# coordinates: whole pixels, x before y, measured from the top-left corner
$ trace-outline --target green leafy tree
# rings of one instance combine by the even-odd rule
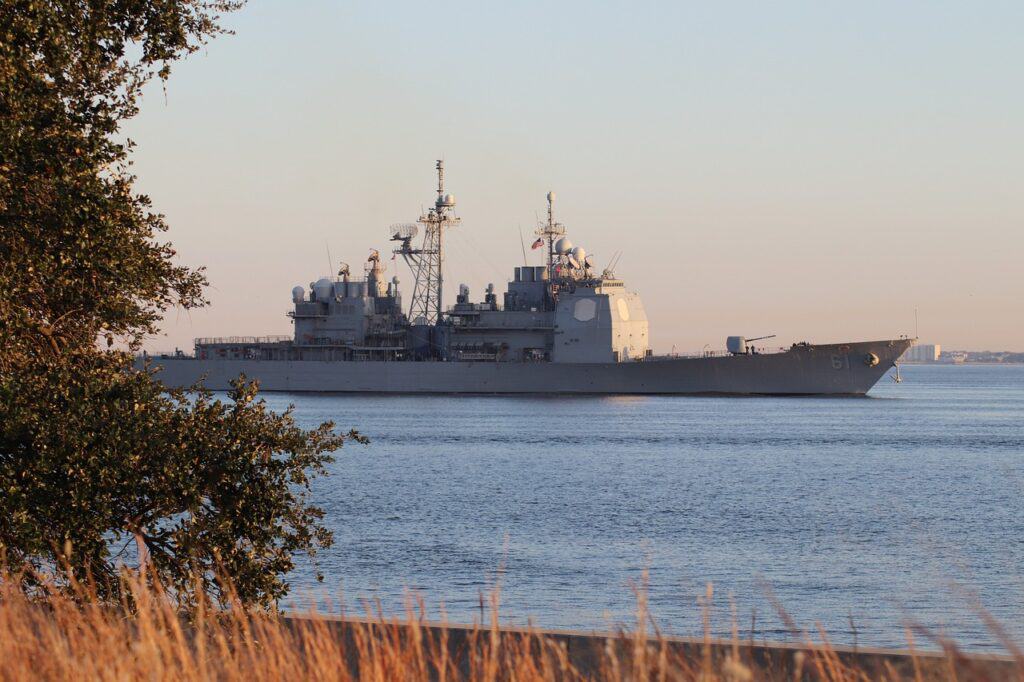
[[[327,423],[310,432],[297,427],[290,413],[274,414],[256,396],[256,385],[239,381],[226,404],[201,391],[167,391],[152,373],[131,371],[132,356],[116,347],[137,351],[169,308],[203,305],[204,273],[176,264],[172,247],[156,238],[167,226],[146,197],[135,192],[129,166],[132,143],[119,138],[122,123],[136,113],[143,87],[155,78],[166,80],[172,63],[223,32],[218,15],[239,8],[234,1],[162,0],[6,0],[0,4],[0,490],[0,560],[8,570],[20,571],[25,589],[37,587],[42,576],[61,585],[90,577],[105,598],[118,597],[117,571],[128,556],[142,557],[185,606],[194,603],[196,588],[223,599],[216,574],[223,571],[244,603],[270,605],[287,591],[286,575],[297,555],[313,555],[332,540],[320,523],[322,512],[308,501],[310,478],[320,474],[344,439]]]

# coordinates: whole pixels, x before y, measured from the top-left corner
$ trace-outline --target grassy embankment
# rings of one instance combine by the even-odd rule
[[[600,638],[498,628],[496,592],[492,597],[491,623],[466,627],[429,626],[423,622],[423,603],[413,604],[401,618],[387,618],[378,610],[361,619],[337,620],[311,613],[299,618],[202,606],[187,620],[160,591],[128,581],[133,609],[101,607],[83,589],[76,599],[60,596],[28,599],[7,579],[0,578],[0,680],[136,679],[317,680],[690,680],[853,680],[1024,679],[1024,660],[1018,656],[1016,672],[1010,663],[965,658],[952,643],[940,641],[944,655],[864,656],[832,647],[823,631],[796,647],[758,647],[735,636],[732,641],[682,641],[663,637],[647,615],[643,593],[638,596],[637,629]],[[705,632],[709,631],[709,618],[705,612]]]

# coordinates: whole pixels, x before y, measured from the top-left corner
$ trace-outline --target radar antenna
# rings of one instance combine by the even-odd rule
[[[427,324],[437,324],[442,318],[443,288],[443,234],[445,229],[459,224],[460,219],[454,215],[455,197],[444,192],[444,160],[437,160],[436,167],[438,177],[437,198],[433,207],[420,217],[417,222],[425,227],[421,248],[414,248],[411,243],[416,234],[415,225],[392,225],[392,241],[401,242],[393,253],[401,255],[414,274],[415,280],[409,312],[409,319],[425,318]]]
[[[418,233],[418,226],[414,223],[397,223],[389,227],[389,233],[391,241],[399,241],[406,242],[416,237]]]

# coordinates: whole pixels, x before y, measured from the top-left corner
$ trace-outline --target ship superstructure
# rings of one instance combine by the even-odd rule
[[[201,379],[209,388],[222,389],[241,372],[260,380],[265,390],[413,392],[726,393],[866,393],[912,343],[907,339],[818,346],[801,343],[775,353],[760,352],[742,337],[730,337],[726,354],[703,353],[700,357],[655,356],[650,348],[647,318],[639,295],[614,274],[614,263],[599,271],[584,248],[572,244],[565,226],[555,220],[555,194],[547,194],[547,220],[538,227],[535,247],[546,249],[546,264],[517,266],[500,297],[491,283],[475,303],[467,286],[460,284],[454,305],[444,307],[444,232],[459,224],[454,196],[445,190],[443,161],[437,161],[437,196],[433,206],[416,222],[391,226],[389,236],[414,277],[412,298],[404,308],[397,277],[387,278],[379,250],[372,251],[359,274],[342,262],[336,275],[292,289],[293,337],[233,337],[195,340],[195,355],[156,358],[166,384],[187,385]]]

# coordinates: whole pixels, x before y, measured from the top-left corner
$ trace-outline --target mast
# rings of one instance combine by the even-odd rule
[[[421,248],[412,248],[411,241],[416,234],[405,226],[394,226],[392,239],[402,243],[393,253],[400,254],[415,274],[414,290],[409,309],[409,319],[415,323],[418,318],[423,318],[426,324],[433,325],[441,322],[443,310],[443,238],[445,229],[459,224],[460,219],[454,215],[455,197],[444,190],[444,160],[437,160],[436,167],[438,176],[437,197],[433,208],[419,218],[417,222],[424,226],[424,236]]]
[[[565,228],[562,224],[555,222],[553,215],[553,206],[556,195],[552,190],[547,193],[547,222],[539,227],[536,234],[546,240],[548,248],[548,252],[547,265],[549,280],[554,280],[555,248],[555,243],[557,239],[565,235]]]
[[[554,222],[553,217],[553,204],[555,196],[553,191],[549,191],[547,195],[547,201],[548,205],[547,209],[548,217],[547,227],[548,237],[548,268],[550,277],[553,264],[554,250],[553,226]]]
[[[431,323],[436,323],[441,321],[443,294],[443,238],[444,218],[446,217],[447,207],[444,200],[444,160],[436,160],[436,167],[438,178],[437,198],[435,204],[437,215],[439,219],[437,227],[437,260],[436,283],[436,306]],[[450,205],[454,206],[454,197]]]

